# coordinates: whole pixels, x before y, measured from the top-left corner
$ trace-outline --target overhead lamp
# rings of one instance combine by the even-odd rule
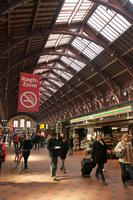
[[[112,99],[115,100],[115,97],[113,95]]]
[[[124,93],[123,91],[123,95],[126,96],[127,94],[126,90]]]

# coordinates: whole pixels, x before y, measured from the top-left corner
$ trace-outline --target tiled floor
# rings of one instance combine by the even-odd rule
[[[96,180],[94,176],[95,170],[94,168],[92,172],[90,177],[85,178],[81,177],[81,167],[80,163],[82,158],[82,155],[78,153],[72,156],[68,156],[66,160],[66,164],[67,174],[63,174],[60,170],[60,160],[59,158],[57,175],[59,181],[55,181],[51,180],[50,176],[49,167],[49,160],[48,153],[46,149],[41,149],[38,151],[32,150],[31,155],[29,161],[29,172],[27,173],[18,174],[15,170],[13,166],[13,158],[14,158],[12,149],[7,149],[7,159],[3,166],[2,174],[0,178],[0,200],[73,200],[118,200],[133,200],[133,187],[130,183],[127,189],[124,188],[121,182],[120,175],[120,170],[119,166],[118,161],[113,160],[109,160],[106,166],[107,172],[106,170],[105,175],[106,179],[109,184],[105,186],[99,181]]]

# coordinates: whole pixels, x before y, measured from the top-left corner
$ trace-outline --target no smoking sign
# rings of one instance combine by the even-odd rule
[[[37,103],[37,97],[33,92],[27,91],[23,93],[22,92],[20,99],[21,104],[26,108],[33,108]]]

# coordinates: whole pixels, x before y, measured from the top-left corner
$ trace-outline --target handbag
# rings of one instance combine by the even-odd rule
[[[123,158],[125,155],[125,151],[123,151],[117,152],[116,150],[115,155],[117,158]]]

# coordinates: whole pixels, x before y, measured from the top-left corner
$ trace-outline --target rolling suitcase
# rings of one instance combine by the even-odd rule
[[[81,161],[81,168],[82,176],[89,176],[92,170],[92,164],[91,159],[82,158],[84,159]]]

